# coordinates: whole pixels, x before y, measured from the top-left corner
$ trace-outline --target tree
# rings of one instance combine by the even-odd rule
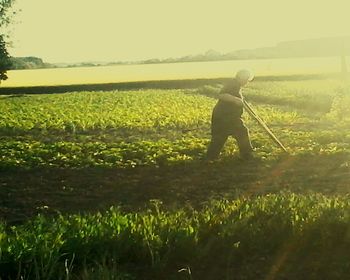
[[[15,0],[0,0],[0,84],[2,80],[6,80],[7,78],[6,72],[10,67],[11,66],[10,57],[6,47],[7,47],[6,40],[6,36],[4,33],[4,28],[10,23],[11,17],[14,13],[11,13],[10,10],[14,1]]]
[[[5,36],[1,35],[0,36],[0,84],[2,80],[6,80],[7,78],[6,72],[11,66],[10,57],[8,53],[6,48],[6,44],[3,37]]]

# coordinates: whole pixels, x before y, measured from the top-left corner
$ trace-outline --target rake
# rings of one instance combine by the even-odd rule
[[[243,99],[243,105],[245,109],[249,114],[252,117],[259,123],[268,134],[273,141],[286,153],[288,154],[288,152],[284,145],[278,139],[273,133],[262,119],[257,115],[253,109],[250,104]]]

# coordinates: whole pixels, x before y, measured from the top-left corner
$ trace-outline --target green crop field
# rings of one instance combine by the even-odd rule
[[[210,164],[203,159],[210,139],[210,116],[221,85],[206,85],[193,89],[144,89],[129,91],[72,92],[63,94],[17,95],[0,97],[0,212],[2,219],[0,227],[0,279],[345,279],[349,276],[350,213],[349,196],[350,184],[350,84],[336,79],[284,80],[275,81],[257,80],[244,90],[244,95],[275,134],[287,148],[289,155],[284,155],[254,120],[245,114],[244,119],[249,128],[257,160],[246,162],[239,160],[236,142],[231,139],[227,142],[219,160]]]

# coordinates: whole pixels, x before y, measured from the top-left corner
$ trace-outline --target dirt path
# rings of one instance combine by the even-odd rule
[[[308,156],[287,157],[274,162],[266,161],[243,162],[236,159],[224,159],[214,163],[196,162],[171,166],[157,167],[140,167],[132,169],[102,169],[98,168],[80,169],[58,169],[12,170],[0,171],[0,218],[11,224],[20,223],[32,217],[38,213],[52,214],[61,213],[78,213],[102,211],[114,205],[120,206],[124,211],[138,211],[146,208],[152,198],[161,200],[166,208],[176,208],[188,205],[197,208],[212,199],[233,198],[244,195],[248,196],[284,190],[300,193],[306,193],[310,191],[322,193],[328,195],[343,195],[348,193],[350,189],[350,158],[346,155]]]

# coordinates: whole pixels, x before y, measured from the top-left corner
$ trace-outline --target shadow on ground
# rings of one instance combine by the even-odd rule
[[[119,206],[126,211],[139,211],[144,209],[149,205],[149,201],[153,199],[161,200],[166,208],[175,208],[187,206],[198,208],[212,199],[233,199],[240,196],[248,196],[283,191],[290,191],[299,193],[318,192],[329,195],[348,193],[350,177],[350,159],[348,155],[291,156],[281,158],[276,161],[257,160],[248,162],[241,161],[236,158],[228,158],[212,163],[197,161],[170,166],[156,167],[147,166],[128,169],[106,169],[98,168],[76,169],[57,169],[43,168],[31,170],[12,169],[0,171],[0,212],[1,218],[10,224],[22,222],[39,213],[52,214],[59,213],[80,213],[102,211],[112,206]]]
[[[231,78],[214,78],[212,79],[194,79],[172,80],[139,81],[133,82],[106,83],[102,84],[86,84],[68,85],[46,86],[16,87],[0,87],[0,95],[12,95],[35,94],[40,94],[61,93],[77,91],[98,91],[121,90],[133,90],[142,88],[163,89],[196,88],[205,85],[211,85],[219,83],[224,83]],[[255,80],[262,81],[292,81],[322,79],[333,77],[334,78],[339,78],[339,74],[334,73],[330,74],[316,74],[294,75],[266,76],[260,76],[255,78]]]

